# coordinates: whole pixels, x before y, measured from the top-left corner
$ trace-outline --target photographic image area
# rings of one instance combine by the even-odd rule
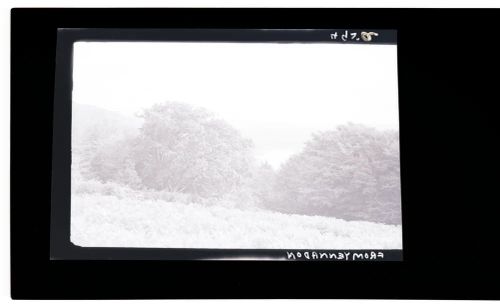
[[[397,61],[397,45],[305,43],[137,42],[75,42],[73,53],[71,208],[71,243],[83,247],[197,248],[250,249],[402,249]]]

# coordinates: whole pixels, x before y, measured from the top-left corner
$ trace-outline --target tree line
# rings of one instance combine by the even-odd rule
[[[141,113],[142,125],[136,134],[121,135],[91,130],[74,146],[83,178],[95,179],[103,183],[113,182],[138,190],[164,191],[189,195],[201,198],[221,198],[236,194],[250,200],[258,207],[286,213],[329,216],[350,220],[361,220],[397,224],[401,224],[400,200],[399,137],[396,131],[383,131],[357,124],[341,125],[332,130],[315,133],[301,151],[292,156],[276,171],[268,163],[260,163],[254,158],[252,141],[245,138],[233,127],[204,109],[191,106],[187,104],[170,102],[152,106]]]

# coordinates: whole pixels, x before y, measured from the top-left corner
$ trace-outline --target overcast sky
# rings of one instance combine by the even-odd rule
[[[313,132],[334,129],[337,125],[349,122],[359,123],[383,129],[398,129],[397,54],[396,45],[314,44],[237,43],[101,42],[77,42],[74,51],[73,86],[73,103],[88,104],[124,114],[131,115],[156,103],[175,101],[204,107],[216,114],[241,131],[244,136],[253,140],[258,157],[277,167],[292,154],[298,152]]]

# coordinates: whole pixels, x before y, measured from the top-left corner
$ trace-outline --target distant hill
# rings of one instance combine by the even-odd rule
[[[77,147],[89,141],[100,141],[114,138],[119,139],[126,136],[132,136],[137,134],[142,124],[142,119],[137,117],[126,116],[115,112],[94,106],[81,104],[74,104],[72,112],[72,143],[73,147]]]

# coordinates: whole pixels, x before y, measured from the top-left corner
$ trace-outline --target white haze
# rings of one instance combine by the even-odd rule
[[[74,45],[73,103],[92,105],[130,116],[156,103],[175,101],[203,107],[215,113],[240,131],[246,137],[254,141],[257,157],[277,167],[291,155],[300,151],[303,144],[313,132],[333,129],[338,125],[348,122],[359,123],[382,129],[398,129],[397,50],[396,45],[303,44],[251,43],[241,44],[233,43],[79,42]]]

